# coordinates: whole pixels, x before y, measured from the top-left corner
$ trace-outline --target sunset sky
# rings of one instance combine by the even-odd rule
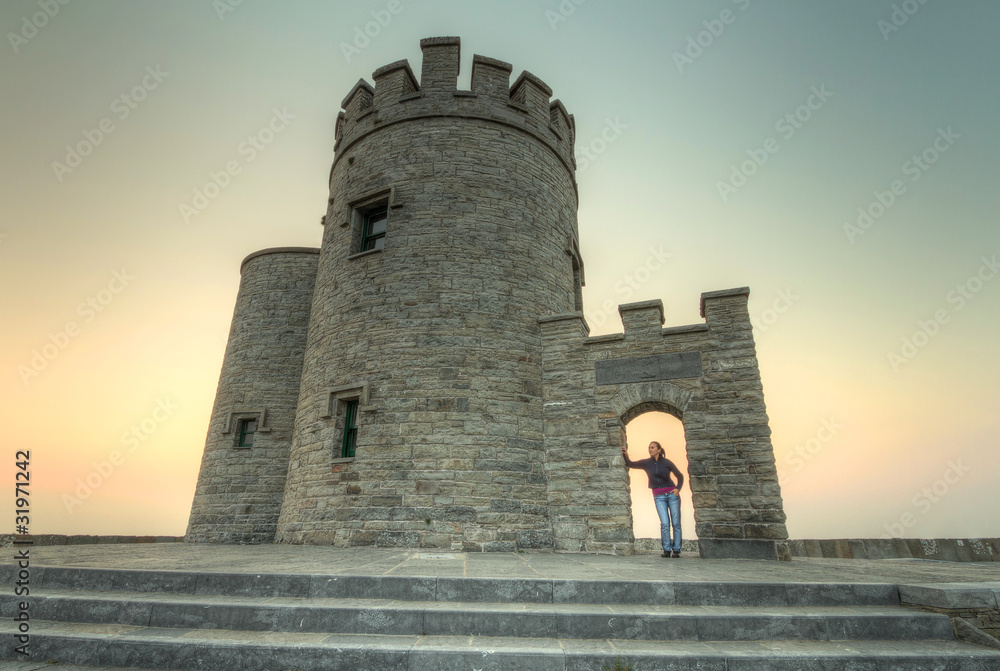
[[[275,246],[319,246],[339,103],[360,77],[403,57],[420,73],[419,38],[456,34],[463,39],[459,88],[469,88],[473,54],[498,58],[541,77],[575,117],[585,312],[593,335],[621,331],[617,304],[661,298],[669,326],[697,323],[700,293],[746,285],[791,537],[1000,537],[1000,346],[1000,168],[1000,4],[989,1],[850,0],[821,2],[746,0],[615,2],[608,0],[334,2],[238,0],[166,2],[11,0],[0,5],[0,92],[4,112],[0,149],[0,388],[8,486],[13,489],[16,450],[30,450],[32,532],[37,533],[179,535],[185,531],[238,285],[240,260],[255,250]],[[670,458],[686,464],[679,421],[644,415],[628,431],[634,459],[651,438],[662,440]],[[636,489],[637,536],[656,535],[649,493],[641,481]],[[269,124],[274,130],[268,143],[247,143]],[[693,538],[690,498],[685,499],[685,535]],[[12,490],[0,508],[14,526]],[[217,176],[234,160],[240,170],[228,180]],[[199,198],[215,175],[222,186]]]

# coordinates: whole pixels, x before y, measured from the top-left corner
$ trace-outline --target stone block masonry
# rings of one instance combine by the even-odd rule
[[[923,610],[948,615],[952,620],[956,637],[979,645],[1000,649],[1000,586],[1000,582],[965,583],[909,584],[899,586],[901,603]]]
[[[702,294],[702,311],[707,323],[665,329],[662,302],[650,301],[620,306],[624,334],[589,338],[582,314],[571,314],[542,318],[547,466],[550,476],[549,510],[555,527],[569,532],[557,537],[557,548],[569,551],[625,552],[634,540],[617,536],[611,530],[632,529],[627,480],[619,450],[624,438],[624,426],[638,415],[655,409],[678,417],[684,425],[691,488],[701,557],[718,558],[790,559],[785,522],[747,307],[748,288]],[[583,475],[587,484],[579,487],[559,487],[558,479],[578,479]],[[593,499],[597,491],[606,492],[599,503]]]
[[[643,411],[666,410],[684,421],[701,551],[704,556],[787,558],[784,518],[746,301],[747,288],[702,295],[703,324],[665,329],[660,301],[621,306],[624,334],[590,339],[582,314],[583,261],[579,252],[574,119],[540,78],[525,70],[510,83],[511,64],[474,55],[471,91],[457,91],[461,44],[457,36],[422,39],[421,80],[404,59],[382,67],[348,91],[339,114],[320,253],[268,253],[247,260],[189,528],[188,540],[304,543],[481,551],[560,550],[631,554],[634,550],[627,476],[618,450],[624,425]],[[235,440],[238,422],[257,416],[263,432],[245,449]]]
[[[273,541],[288,469],[288,452],[297,400],[319,250],[307,248],[275,248],[253,253],[242,262],[241,282],[211,419],[186,537],[189,541],[256,543]],[[240,426],[243,421],[255,421],[255,430],[249,446],[240,446]]]

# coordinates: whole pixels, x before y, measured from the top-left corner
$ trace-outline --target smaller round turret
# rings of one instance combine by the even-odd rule
[[[238,542],[272,542],[281,505],[315,281],[319,249],[308,248],[277,248],[261,250],[248,256],[241,265],[241,280],[186,537],[187,541]]]

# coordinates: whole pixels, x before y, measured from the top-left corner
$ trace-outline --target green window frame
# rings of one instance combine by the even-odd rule
[[[247,419],[241,419],[239,425],[239,431],[237,443],[237,447],[252,447],[254,435],[257,429],[257,418],[249,418]]]
[[[380,207],[364,214],[361,245],[361,252],[376,249],[383,250],[386,232],[387,212],[387,207]]]
[[[353,458],[355,454],[357,438],[357,417],[359,404],[358,400],[343,401],[345,410],[342,440],[341,458]]]

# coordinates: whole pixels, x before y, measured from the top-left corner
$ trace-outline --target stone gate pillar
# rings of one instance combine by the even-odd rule
[[[704,370],[701,380],[702,393],[689,403],[683,417],[692,492],[695,498],[696,529],[703,558],[725,557],[773,559],[790,559],[785,541],[788,537],[755,347],[747,304],[749,288],[704,293],[701,298],[701,313],[707,323],[712,346],[702,353]]]

